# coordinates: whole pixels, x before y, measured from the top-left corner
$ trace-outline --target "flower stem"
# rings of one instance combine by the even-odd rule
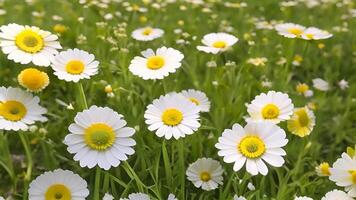
[[[28,163],[27,164],[27,170],[24,179],[24,186],[23,199],[26,200],[28,199],[28,189],[29,181],[31,180],[31,176],[32,172],[33,164],[32,156],[28,139],[27,135],[24,133],[20,133],[18,134],[23,145],[25,151],[26,157]]]
[[[178,140],[178,160],[180,168],[180,182],[181,188],[180,195],[180,199],[185,199],[185,168],[184,161],[185,163],[184,156],[184,143],[183,139],[179,139],[181,140]]]
[[[86,109],[88,108],[88,104],[87,103],[85,94],[82,83],[80,81],[77,85],[78,92],[77,101],[79,102],[77,102],[81,109],[84,110],[82,109]]]
[[[100,195],[99,189],[100,185],[101,171],[100,167],[96,167],[95,177],[94,190],[94,198],[92,199],[96,200],[100,200],[100,196],[99,193]]]

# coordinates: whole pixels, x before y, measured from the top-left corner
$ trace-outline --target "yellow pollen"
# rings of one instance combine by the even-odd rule
[[[303,32],[304,31],[298,28],[291,28],[287,30],[289,31],[288,32],[297,36],[300,36]]]
[[[190,101],[197,105],[200,105],[200,102],[195,98],[189,98]]]
[[[12,121],[19,121],[24,118],[27,112],[27,110],[23,103],[16,101],[12,100],[10,101],[0,102],[0,116],[1,116],[7,120]]]
[[[168,109],[164,111],[161,117],[163,122],[167,125],[170,126],[175,126],[179,124],[183,119],[183,113],[180,111],[176,109],[172,108],[173,109]]]
[[[203,172],[200,174],[200,178],[203,182],[207,182],[211,180],[211,176],[209,172]]]
[[[279,115],[280,111],[278,107],[276,105],[272,104],[268,104],[264,106],[262,110],[262,115],[264,119],[276,119]]]
[[[349,172],[351,175],[351,180],[353,184],[356,184],[356,170],[350,170]]]
[[[323,175],[328,176],[330,175],[330,169],[329,171],[330,167],[329,164],[325,162],[323,163],[321,163],[319,167],[320,167],[320,170]]]
[[[241,154],[243,154],[245,157],[250,158],[252,159],[261,157],[265,152],[266,148],[264,143],[258,136],[250,135],[245,137],[244,137],[237,146],[237,148]]]
[[[303,94],[307,91],[309,90],[309,86],[307,84],[303,83],[299,83],[296,87],[296,91],[301,94]]]
[[[42,36],[36,32],[33,31],[29,29],[26,29],[19,33],[15,38],[15,43],[18,48],[28,53],[36,53],[42,50],[44,46],[44,41]]]
[[[314,34],[310,34],[312,33],[308,34],[305,34],[308,39],[313,39],[314,38]]]
[[[114,144],[115,140],[115,135],[116,137],[114,130],[109,126],[103,123],[95,123],[97,124],[93,124],[85,130],[84,137],[85,143],[91,148],[95,150],[102,151],[103,151],[109,148]]]
[[[217,42],[213,43],[213,47],[218,48],[226,48],[227,47],[227,43],[223,41],[215,41]]]
[[[65,185],[61,184],[53,184],[55,185],[51,185],[47,190],[45,194],[45,200],[70,200],[72,199],[71,195],[71,191]]]
[[[148,58],[147,62],[147,66],[148,68],[153,70],[157,70],[163,67],[165,63],[165,61],[163,57],[161,56],[152,56]]]
[[[149,27],[148,27],[144,29],[142,33],[142,34],[147,36],[151,34],[153,31],[153,29]]]
[[[75,75],[81,74],[84,70],[85,67],[83,62],[79,60],[72,60],[68,62],[65,67],[67,72],[67,73]]]
[[[42,90],[46,87],[47,87],[49,83],[49,79],[48,75],[44,72],[38,70],[34,68],[28,68],[24,70],[17,76],[19,84],[26,88],[30,91],[34,92],[38,92]]]

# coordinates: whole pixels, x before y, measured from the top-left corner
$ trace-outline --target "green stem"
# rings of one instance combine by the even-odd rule
[[[138,176],[129,164],[128,162],[124,161],[123,164],[124,164],[123,167],[126,172],[130,177],[131,179],[135,180],[137,185],[140,192],[144,192],[144,189],[143,189],[145,186]]]
[[[30,146],[29,144],[27,135],[24,133],[19,133],[20,139],[23,145],[25,151],[26,157],[28,163],[27,164],[27,170],[24,179],[24,186],[23,199],[26,200],[27,200],[28,195],[27,190],[28,192],[28,186],[31,179],[32,170],[33,166],[32,154],[31,153]]]
[[[184,151],[184,143],[183,139],[179,139],[181,140],[178,140],[178,160],[180,168],[180,182],[181,188],[180,195],[180,199],[185,199],[185,168]]]
[[[96,167],[95,177],[94,190],[94,198],[92,199],[96,200],[100,200],[100,190],[99,192],[100,188],[99,190],[100,185],[101,171],[100,167]]]
[[[77,103],[79,104],[81,109],[86,109],[88,108],[88,104],[87,103],[85,94],[82,83],[80,82],[77,84],[78,94],[77,98],[78,102]]]
[[[168,186],[171,188],[172,184],[172,171],[170,162],[166,146],[166,140],[163,140],[162,147],[162,153],[163,159],[165,170],[165,172],[167,179]]]

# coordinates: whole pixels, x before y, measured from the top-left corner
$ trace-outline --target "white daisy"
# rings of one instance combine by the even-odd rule
[[[241,196],[234,195],[233,200],[247,200],[245,197]]]
[[[29,194],[29,200],[58,199],[68,199],[85,200],[89,194],[89,190],[87,188],[87,182],[82,178],[78,175],[73,173],[74,172],[67,170],[57,169],[53,171],[46,172],[38,177],[30,183],[28,192]]]
[[[184,90],[179,93],[183,95],[183,96],[187,98],[194,103],[199,107],[201,112],[209,112],[210,108],[210,102],[205,93],[201,91],[192,89],[187,89],[189,90]]]
[[[212,33],[208,34],[203,37],[202,42],[205,45],[203,46],[197,46],[197,48],[199,51],[203,51],[203,52],[215,54],[228,50],[233,45],[240,40],[236,37],[232,35],[225,33],[220,32],[218,33]]]
[[[333,190],[327,193],[326,194],[321,200],[353,200],[355,199],[351,197],[344,192],[339,190],[335,190],[337,189]]]
[[[132,60],[129,69],[133,74],[139,76],[145,80],[152,79],[162,79],[167,76],[171,73],[173,73],[182,65],[181,61],[183,60],[184,56],[181,52],[172,48],[163,47],[156,49],[155,53],[151,48],[141,52],[143,57],[137,56]]]
[[[87,167],[92,168],[97,165],[101,168],[108,170],[111,166],[116,167],[120,164],[120,162],[128,159],[127,155],[133,155],[135,150],[131,147],[137,143],[131,138],[135,131],[133,128],[126,127],[126,121],[121,117],[124,117],[108,107],[103,107],[91,106],[90,108],[78,113],[74,119],[75,123],[71,124],[69,127],[70,134],[65,137],[64,142],[68,147],[67,149],[70,153],[75,154],[74,159],[75,161],[79,161],[81,167]]]
[[[60,52],[59,54],[55,56],[51,66],[55,72],[53,73],[61,80],[77,82],[82,79],[88,79],[92,76],[98,74],[98,68],[99,62],[95,60],[94,54],[89,54],[88,52],[81,50],[75,48]]]
[[[301,197],[295,197],[294,200],[314,200],[312,198],[304,196],[299,196]]]
[[[302,35],[306,28],[303,26],[297,24],[291,23],[285,23],[281,24],[277,24],[275,27],[276,31],[281,35],[288,38],[298,38]]]
[[[331,175],[329,177],[330,180],[335,182],[336,184],[337,185],[341,187],[345,187],[345,191],[347,191],[349,196],[356,197],[356,157],[350,157],[347,153],[343,153],[341,157],[335,162],[330,170]]]
[[[306,40],[316,40],[327,39],[333,36],[332,34],[326,31],[313,27],[308,27],[301,35],[301,37]]]
[[[37,27],[33,26],[25,26],[12,23],[11,24],[0,26],[0,45],[2,50],[4,54],[8,54],[7,58],[17,63],[26,64],[31,62],[35,65],[40,66],[49,66],[50,62],[54,55],[58,53],[57,49],[62,49],[57,36],[47,31],[42,30]]]
[[[238,171],[246,164],[246,171],[255,176],[259,173],[265,176],[268,172],[268,169],[265,163],[266,162],[275,167],[281,167],[284,163],[283,157],[287,153],[282,149],[288,142],[284,130],[272,123],[266,121],[264,122],[256,122],[248,123],[244,128],[237,124],[233,125],[232,129],[225,129],[215,147],[219,149],[218,155],[224,157],[224,161],[227,163],[234,163],[233,170]]]
[[[317,78],[312,80],[313,84],[313,87],[321,91],[328,91],[330,89],[329,84],[329,83],[324,80],[320,78]]]
[[[133,193],[129,195],[128,198],[120,198],[120,200],[150,200],[150,199],[149,195],[142,193]]]
[[[164,32],[162,29],[149,27],[143,27],[145,28],[140,28],[133,31],[131,35],[134,39],[141,41],[151,41],[155,39],[159,38],[163,36]]]
[[[169,194],[168,198],[166,199],[169,200],[178,200],[175,196],[174,194]]]
[[[305,107],[297,108],[294,109],[294,112],[291,118],[287,122],[287,127],[288,129],[292,134],[297,135],[300,137],[304,137],[311,134],[312,131],[315,125],[315,116],[312,110],[310,110],[306,105]]]
[[[144,116],[146,120],[145,123],[147,124],[150,131],[156,131],[156,135],[159,137],[164,137],[169,140],[172,136],[176,139],[190,135],[197,131],[200,126],[199,119],[199,107],[181,95],[173,93],[168,95],[162,96],[158,99],[155,99],[152,104],[148,105]]]
[[[114,197],[110,194],[109,193],[105,193],[105,194],[102,200],[114,200]]]
[[[267,93],[262,93],[256,97],[251,103],[247,105],[247,110],[250,116],[246,120],[247,122],[254,121],[268,121],[272,122],[276,124],[282,121],[289,120],[292,114],[293,114],[293,110],[294,106],[291,100],[287,94],[280,92],[270,91]]]
[[[217,161],[210,158],[201,158],[194,162],[195,163],[190,164],[186,172],[187,178],[189,180],[193,183],[195,187],[200,188],[201,188],[208,191],[218,188],[218,186],[223,184],[223,177],[222,175],[224,171],[220,163]]]
[[[17,131],[20,130],[27,130],[29,126],[33,124],[37,121],[44,122],[48,119],[43,115],[48,111],[39,105],[40,100],[39,97],[35,96],[28,92],[22,90],[18,88],[8,87],[10,88],[0,87],[0,129]]]

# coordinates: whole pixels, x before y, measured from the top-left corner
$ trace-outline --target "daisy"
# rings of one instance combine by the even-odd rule
[[[141,52],[143,57],[137,56],[132,60],[129,69],[133,74],[138,76],[146,80],[150,79],[154,80],[155,79],[162,79],[167,76],[171,73],[173,73],[182,65],[181,62],[185,56],[181,52],[172,48],[162,47],[156,50],[155,53],[151,48]]]
[[[306,97],[309,97],[313,96],[313,91],[309,89],[309,86],[307,84],[303,83],[298,83],[296,86],[296,92],[297,90],[298,94],[303,95]]]
[[[337,159],[337,161],[335,162],[330,170],[331,175],[329,177],[330,180],[335,182],[336,184],[337,185],[341,187],[345,187],[345,191],[347,191],[349,196],[356,197],[356,157],[350,157],[347,153],[343,153],[341,158]]]
[[[31,62],[35,65],[40,66],[49,66],[50,62],[54,55],[58,53],[57,49],[62,49],[57,36],[47,31],[42,30],[37,27],[33,26],[25,26],[12,23],[11,24],[0,26],[0,45],[2,50],[4,54],[8,54],[7,58],[17,63],[26,64]]]
[[[336,190],[333,190],[327,193],[326,194],[321,200],[355,200],[344,192],[339,190],[334,189]]]
[[[332,34],[326,31],[313,27],[308,27],[301,35],[301,37],[306,40],[316,40],[327,39],[333,36]]]
[[[73,173],[73,172],[68,170],[56,169],[57,170],[46,172],[39,176],[34,180],[30,183],[28,192],[29,194],[29,200],[56,199],[68,199],[85,200],[89,194],[89,190],[87,188],[87,182],[82,178],[78,175]]]
[[[120,200],[150,200],[150,199],[149,195],[142,193],[133,193],[129,195],[128,198],[120,198]]]
[[[268,169],[265,162],[275,167],[281,167],[284,163],[283,157],[287,153],[282,149],[288,142],[284,130],[272,123],[266,121],[264,122],[252,122],[243,127],[238,124],[233,125],[232,129],[225,129],[218,141],[219,141],[215,146],[218,150],[218,155],[223,157],[226,163],[234,163],[233,170],[238,172],[246,162],[246,171],[255,176],[259,173],[263,175],[267,175]]]
[[[82,79],[88,79],[92,76],[97,74],[98,70],[99,62],[95,60],[94,54],[89,54],[88,52],[81,50],[75,48],[60,52],[59,54],[55,56],[53,61],[51,65],[52,69],[56,72],[53,73],[61,80],[77,82]]]
[[[313,87],[321,91],[328,91],[330,89],[329,84],[329,83],[324,80],[320,78],[317,78],[312,80],[313,84]]]
[[[297,38],[301,37],[301,36],[304,32],[306,28],[303,26],[297,24],[291,23],[284,23],[282,24],[277,24],[275,27],[275,28],[279,35],[281,35],[288,38]]]
[[[205,45],[203,46],[197,46],[197,48],[199,51],[203,51],[203,52],[215,54],[228,50],[233,45],[238,42],[239,39],[236,37],[232,35],[225,33],[219,32],[221,33],[212,33],[208,34],[203,37],[202,42]]]
[[[233,200],[247,200],[245,197],[241,196],[234,195]]]
[[[148,105],[144,115],[145,119],[145,123],[147,124],[150,131],[156,131],[156,135],[159,137],[164,137],[169,140],[172,136],[176,139],[190,135],[197,131],[200,126],[199,119],[199,112],[200,110],[198,106],[181,95],[173,93],[160,97],[159,99],[155,99],[152,104]]]
[[[315,116],[312,110],[311,110],[307,107],[304,107],[300,108],[295,108],[292,116],[290,120],[287,121],[287,127],[290,132],[295,135],[302,137],[309,135],[312,131],[315,125]]]
[[[322,162],[321,164],[316,167],[315,166],[315,170],[318,176],[330,176],[330,168],[329,163],[325,162]]]
[[[223,184],[223,177],[222,175],[224,171],[220,163],[217,161],[210,158],[201,158],[194,162],[195,163],[190,164],[186,172],[187,178],[189,180],[193,183],[195,187],[200,188],[207,191],[213,190],[218,188],[218,186]]]
[[[0,87],[0,129],[11,130],[17,131],[22,130],[24,131],[28,129],[29,125],[33,124],[37,121],[43,122],[47,121],[47,117],[43,116],[47,111],[47,110],[39,105],[40,100],[36,95],[35,97],[30,93],[17,88],[8,87],[10,88]]]
[[[289,120],[292,114],[293,114],[293,110],[294,106],[291,100],[287,94],[281,92],[269,91],[267,94],[263,93],[255,97],[255,98],[251,103],[247,105],[247,110],[250,116],[250,117],[246,118],[246,122],[253,121],[269,121],[277,124],[282,121]]]
[[[145,28],[140,28],[133,31],[131,35],[134,39],[141,41],[151,41],[155,39],[159,38],[163,36],[164,32],[162,29],[149,27],[143,27]]]
[[[21,71],[17,78],[20,85],[27,89],[28,91],[33,92],[39,92],[46,88],[49,84],[49,79],[48,75],[44,72],[38,70],[34,68],[28,68]]]
[[[109,193],[105,193],[105,194],[102,200],[114,200],[114,197],[110,194]]]
[[[169,200],[178,200],[175,196],[174,194],[169,194],[168,198],[166,199]]]
[[[295,197],[294,200],[314,200],[312,198],[304,196],[299,196],[301,197]]]
[[[179,93],[183,95],[183,96],[187,98],[192,102],[196,104],[199,108],[201,112],[209,112],[210,108],[210,102],[205,93],[201,91],[192,89],[187,89],[189,90],[184,90]]]
[[[133,128],[126,127],[126,121],[121,117],[124,117],[108,107],[103,107],[91,106],[90,108],[78,113],[74,119],[75,123],[72,123],[69,127],[70,134],[65,137],[64,142],[68,147],[67,149],[70,153],[75,154],[74,159],[75,161],[79,161],[81,167],[85,167],[92,168],[97,165],[101,168],[108,170],[111,166],[116,167],[120,164],[120,162],[128,159],[127,155],[133,155],[135,150],[131,147],[137,143],[131,138],[135,131]]]

